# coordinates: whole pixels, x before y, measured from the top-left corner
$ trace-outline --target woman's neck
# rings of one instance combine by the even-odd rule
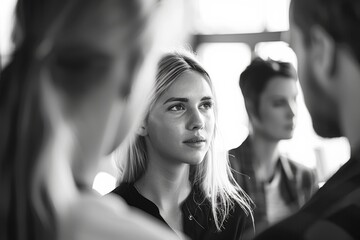
[[[263,180],[269,179],[273,174],[275,167],[277,161],[279,157],[279,151],[278,147],[279,141],[275,141],[256,134],[251,135],[254,158],[254,168],[259,178]]]
[[[150,156],[148,160],[148,165],[145,173],[135,184],[135,186],[140,193],[155,204],[159,209],[160,214],[170,227],[175,231],[183,231],[181,205],[190,193],[191,189],[189,178],[189,170],[190,166],[187,164],[169,164],[169,161],[158,161],[161,159],[155,159]]]
[[[167,211],[167,209],[172,207],[179,206],[187,197],[191,190],[189,179],[189,165],[185,164],[170,167],[162,161],[158,161],[149,159],[149,162],[145,173],[135,184],[136,187],[140,192],[144,196],[155,203],[159,207],[160,211],[162,210]]]

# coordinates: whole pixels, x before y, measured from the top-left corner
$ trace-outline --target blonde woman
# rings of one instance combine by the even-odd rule
[[[232,178],[226,155],[220,156],[216,146],[217,118],[217,108],[213,85],[208,74],[204,69],[190,54],[176,53],[170,53],[163,56],[158,66],[155,90],[149,102],[148,112],[128,150],[127,158],[123,171],[122,183],[112,192],[124,198],[129,205],[140,209],[157,218],[174,231],[178,233],[183,232],[192,239],[239,239],[245,222],[251,215],[249,200]]]

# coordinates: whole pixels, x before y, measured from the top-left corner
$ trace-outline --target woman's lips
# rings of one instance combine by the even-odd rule
[[[195,137],[188,139],[182,142],[185,144],[191,147],[195,148],[199,148],[205,146],[206,140],[205,138],[201,137]]]

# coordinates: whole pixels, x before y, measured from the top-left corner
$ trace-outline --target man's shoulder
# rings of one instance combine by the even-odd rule
[[[314,170],[309,167],[303,164],[298,161],[292,159],[288,157],[284,157],[288,162],[290,167],[294,170],[309,172],[313,171]]]
[[[244,158],[249,158],[250,155],[251,157],[251,141],[249,137],[247,138],[246,138],[244,142],[243,142],[237,147],[233,149],[229,150],[229,156],[230,160],[241,160]]]
[[[308,179],[312,182],[316,181],[316,173],[315,169],[313,169],[298,162],[294,160],[287,158],[284,159],[286,160],[281,161],[284,163],[284,161],[286,162],[294,175],[298,176],[302,179]]]
[[[351,204],[340,208],[330,214],[320,215],[314,212],[300,211],[296,214],[277,224],[268,229],[256,237],[255,240],[275,239],[279,240],[284,239],[302,240],[306,239],[309,240],[326,239],[330,240],[347,239],[359,239],[360,235],[357,225],[360,219],[360,208],[359,204]]]
[[[279,240],[286,239],[290,239],[294,240],[299,239],[303,239],[303,235],[307,228],[311,225],[310,222],[314,221],[314,220],[313,216],[305,214],[301,212],[296,213],[298,214],[293,215],[285,220],[281,221],[281,222],[274,225],[263,232],[254,239],[256,240],[275,239]]]

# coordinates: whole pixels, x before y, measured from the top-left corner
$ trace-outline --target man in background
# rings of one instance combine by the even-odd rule
[[[234,177],[237,182],[251,198],[255,204],[254,213],[255,233],[259,233],[265,229],[297,211],[307,202],[314,192],[318,189],[315,172],[302,165],[295,162],[280,149],[280,141],[292,138],[296,122],[297,108],[297,100],[298,91],[296,70],[290,63],[272,60],[263,60],[257,56],[241,74],[239,84],[244,97],[244,101],[249,119],[249,137],[237,148],[230,150],[230,161]],[[246,227],[242,239],[254,239],[253,225],[249,222]]]

